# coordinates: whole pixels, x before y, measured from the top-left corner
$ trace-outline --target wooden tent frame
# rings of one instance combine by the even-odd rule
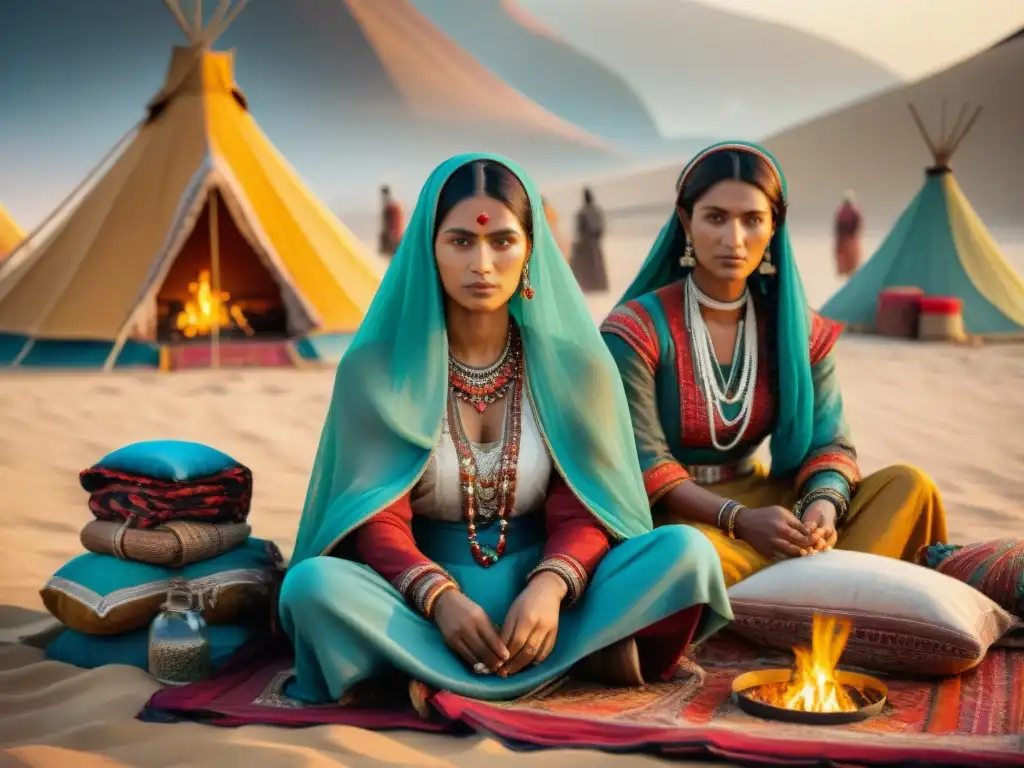
[[[186,36],[192,48],[199,54],[208,50],[224,33],[237,18],[249,1],[241,0],[233,4],[231,0],[218,0],[218,6],[209,21],[204,21],[202,0],[193,0],[193,12],[191,22],[182,10],[181,0],[164,0],[166,6]],[[210,208],[209,227],[211,270],[211,288],[218,301],[222,293],[219,246],[219,231],[217,197],[211,192],[208,203]],[[220,326],[218,309],[215,313],[210,335],[211,349],[211,368],[220,368]],[[130,322],[125,325],[104,365],[105,372],[111,370],[127,338]]]
[[[233,4],[233,0],[219,0],[217,8],[209,21],[204,21],[202,0],[193,0],[193,12],[191,22],[182,9],[181,0],[163,0],[166,6],[186,36],[191,46],[201,50],[209,49],[226,31],[237,18],[249,1],[241,0]]]
[[[908,102],[908,107],[919,131],[934,160],[934,169],[939,170],[949,170],[951,159],[965,137],[970,132],[982,111],[982,107],[977,105],[967,118],[970,107],[968,103],[963,104],[951,129],[946,132],[946,117],[947,105],[944,99],[941,108],[940,127],[938,136],[936,141],[926,127],[917,109],[914,104]]]

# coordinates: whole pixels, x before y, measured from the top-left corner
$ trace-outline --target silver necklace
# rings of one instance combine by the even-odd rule
[[[756,314],[754,304],[747,290],[736,302],[719,302],[703,294],[690,276],[687,280],[685,294],[685,315],[693,352],[697,382],[704,396],[708,417],[711,441],[714,448],[720,451],[729,451],[741,442],[752,418],[754,394],[756,387],[758,362]],[[713,342],[700,310],[701,305],[716,309],[733,310],[746,306],[745,320],[738,330],[736,344],[742,348],[730,374],[729,381],[725,382],[715,355]],[[717,419],[726,427],[739,426],[735,437],[725,445],[720,442],[717,433]],[[739,412],[732,418],[727,418],[723,407],[740,402]],[[736,376],[736,365],[741,366],[734,394],[729,393],[729,386]]]

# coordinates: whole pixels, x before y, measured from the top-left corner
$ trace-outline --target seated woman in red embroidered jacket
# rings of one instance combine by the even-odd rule
[[[697,526],[715,543],[729,586],[774,561],[835,547],[912,560],[921,547],[946,540],[946,520],[939,493],[928,476],[909,466],[893,466],[862,478],[845,422],[833,350],[842,327],[809,310],[786,230],[786,182],[774,160],[758,146],[729,141],[703,150],[684,168],[677,185],[677,206],[622,303],[603,323],[602,332],[625,384],[646,488],[658,524],[676,522]],[[771,474],[755,459],[755,450],[770,436]]]
[[[539,195],[530,181],[505,159],[474,155],[452,158],[429,178],[403,239],[354,341],[341,362],[288,573],[280,594],[281,624],[295,645],[296,672],[287,694],[313,703],[337,700],[358,682],[398,673],[411,680],[414,704],[425,685],[483,699],[513,698],[574,668],[612,683],[638,684],[672,674],[688,642],[716,631],[732,617],[718,559],[707,538],[684,526],[654,530],[620,378],[547,223]]]

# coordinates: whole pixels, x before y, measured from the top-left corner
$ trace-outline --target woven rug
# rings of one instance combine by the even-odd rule
[[[1024,766],[1024,650],[993,649],[981,666],[960,677],[934,681],[886,679],[890,694],[885,710],[878,718],[849,726],[803,726],[761,720],[739,711],[731,697],[731,682],[739,673],[767,666],[789,666],[792,658],[758,650],[739,641],[719,636],[682,664],[676,680],[633,689],[610,689],[565,678],[512,702],[484,702],[441,691],[429,700],[437,715],[427,720],[416,714],[402,688],[369,690],[349,705],[306,706],[282,695],[291,671],[290,659],[255,649],[241,655],[217,677],[204,683],[157,692],[140,715],[142,719],[167,722],[190,720],[225,726],[261,723],[298,727],[325,724],[344,724],[373,729],[401,728],[454,733],[472,731],[489,733],[514,748],[593,748],[617,752],[643,752],[683,758],[712,755],[752,765],[851,765]]]

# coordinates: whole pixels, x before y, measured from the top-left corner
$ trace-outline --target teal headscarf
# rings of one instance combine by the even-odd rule
[[[436,210],[443,185],[459,167],[481,159],[505,164],[523,182],[532,207],[533,245],[527,268],[536,295],[529,301],[516,294],[509,307],[522,332],[528,384],[542,431],[558,469],[576,495],[614,536],[625,539],[648,531],[653,527],[630,423],[627,404],[617,370],[548,225],[538,190],[524,172],[509,160],[485,153],[453,156],[435,170],[425,184],[405,234],[355,338],[338,366],[333,393],[299,526],[292,564],[324,553],[348,533],[410,490],[420,477],[440,436],[448,392],[448,349],[443,298],[433,247]]]
[[[778,389],[776,425],[771,438],[772,474],[783,475],[797,470],[817,440],[816,429],[827,431],[829,424],[814,424],[814,393],[809,352],[810,310],[793,252],[786,222],[776,229],[770,244],[771,258],[778,274],[760,280],[760,286],[777,300],[776,328]],[[684,278],[690,269],[680,266],[679,259],[685,247],[685,231],[674,209],[668,221],[663,227],[637,277],[627,290],[622,302],[636,298]],[[752,143],[730,141],[712,145],[698,153],[683,169],[676,184],[677,195],[692,169],[704,158],[719,151],[737,151],[753,153],[768,161],[778,175],[784,198],[788,199],[786,180],[778,163],[764,148]]]

